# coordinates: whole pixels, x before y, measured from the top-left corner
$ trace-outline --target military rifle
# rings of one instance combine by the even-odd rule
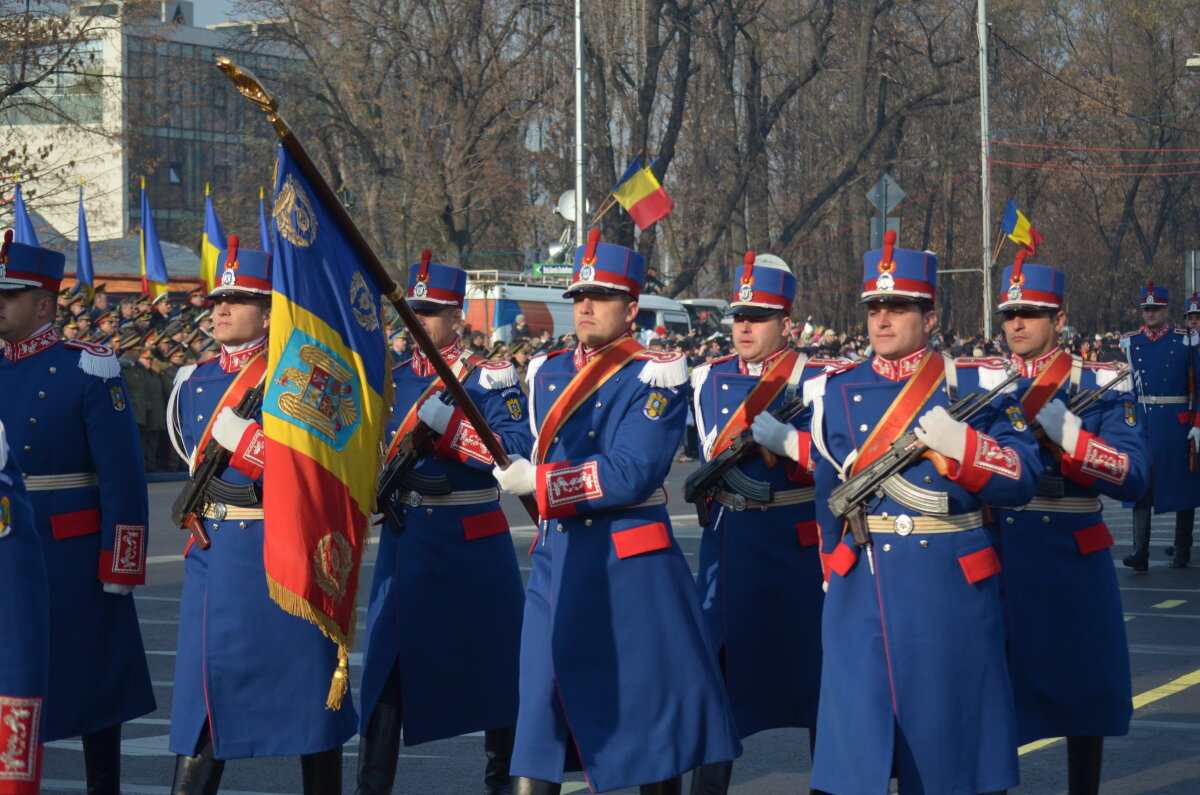
[[[828,501],[829,507],[834,516],[845,520],[856,545],[866,550],[870,567],[874,571],[870,534],[867,525],[866,505],[871,499],[884,496],[884,483],[891,477],[904,471],[923,458],[929,458],[943,471],[946,465],[945,458],[929,448],[918,439],[912,428],[894,440],[880,457],[846,480],[833,490]],[[1013,371],[998,385],[984,394],[973,393],[957,400],[948,409],[950,415],[958,421],[967,422],[1021,377],[1019,371]]]
[[[1096,389],[1082,390],[1070,399],[1067,408],[1074,414],[1079,415],[1096,403],[1131,374],[1131,368],[1121,368],[1116,376],[1105,385]],[[1061,447],[1049,440],[1043,427],[1034,420],[1030,419],[1030,427],[1036,439],[1054,455],[1056,459],[1060,459],[1064,452]]]
[[[401,517],[395,513],[393,504],[403,491],[411,489],[423,494],[447,494],[452,492],[448,479],[443,476],[439,478],[419,475],[411,471],[424,452],[425,444],[433,430],[423,422],[419,422],[397,444],[396,451],[384,465],[377,494],[377,504],[394,531],[401,532],[404,526]],[[436,398],[447,404],[452,403],[450,394],[443,389]]]
[[[729,446],[695,471],[686,479],[683,492],[685,500],[695,506],[700,527],[708,526],[709,518],[708,502],[722,482],[733,491],[751,500],[764,503],[770,502],[773,496],[771,486],[755,480],[745,475],[736,465],[756,450],[764,450],[754,440],[752,430],[747,428],[735,437]],[[786,424],[804,409],[803,398],[797,397],[770,414],[776,419]]]
[[[231,454],[210,437],[202,454],[203,458],[190,479],[175,501],[172,510],[172,519],[179,528],[189,530],[201,549],[209,548],[211,541],[204,527],[202,517],[205,508],[209,503],[208,489],[210,484],[228,465]],[[262,385],[256,385],[245,392],[233,411],[240,418],[249,419],[259,411],[263,400],[264,390]]]

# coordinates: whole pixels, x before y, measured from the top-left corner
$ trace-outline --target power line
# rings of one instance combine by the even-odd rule
[[[1200,148],[1155,148],[1149,149],[1113,147],[1094,147],[1032,143],[990,139],[989,143],[993,145],[1002,145],[1020,147],[1079,151],[1108,152],[1123,152],[1142,153],[1159,152],[1166,153],[1189,152],[1200,152]]]

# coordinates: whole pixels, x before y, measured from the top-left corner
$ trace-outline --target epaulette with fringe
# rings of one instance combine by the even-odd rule
[[[640,381],[654,387],[667,388],[674,388],[680,386],[688,381],[686,358],[682,352],[661,352],[644,350],[636,354],[633,358],[645,362],[638,376]]]
[[[737,354],[732,354],[697,365],[693,368],[689,377],[692,391],[699,391],[711,371],[712,366],[729,360],[734,358]]]
[[[1124,368],[1115,363],[1083,362],[1083,369],[1093,372],[1095,375],[1097,386],[1102,388],[1108,385]],[[1132,392],[1132,379],[1126,377],[1112,389],[1116,392]]]
[[[810,357],[804,366],[809,367],[838,368],[844,365],[852,365],[857,363],[847,357]]]
[[[113,349],[103,345],[79,340],[64,340],[63,345],[67,348],[80,351],[79,367],[86,373],[104,379],[113,378],[120,375],[120,364]]]
[[[561,350],[552,351],[535,355],[529,361],[527,365],[526,378],[526,382],[532,390],[533,380],[538,370],[551,358],[571,351],[573,349],[559,349]]]
[[[507,361],[486,361],[478,365],[478,370],[480,374],[479,383],[483,388],[491,390],[498,390],[518,385],[518,379],[516,370],[512,363]]]
[[[1002,357],[962,357],[954,359],[955,368],[973,368],[977,370],[978,383],[980,388],[989,391],[1000,385],[1009,375],[1009,361]],[[1014,392],[1017,388],[1015,383],[1008,386],[1003,392],[1007,393]]]
[[[1125,332],[1120,335],[1122,339],[1130,338],[1141,333],[1141,329],[1136,329],[1131,331]]]

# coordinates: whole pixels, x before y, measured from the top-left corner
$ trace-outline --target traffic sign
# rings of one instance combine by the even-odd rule
[[[866,194],[867,199],[877,210],[881,215],[887,215],[902,201],[906,194],[889,174],[885,173]]]

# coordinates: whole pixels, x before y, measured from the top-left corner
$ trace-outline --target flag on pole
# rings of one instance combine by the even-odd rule
[[[339,647],[339,663],[326,705],[337,710],[345,693],[349,651],[353,641],[360,568],[380,464],[380,447],[391,403],[388,351],[380,311],[380,292],[371,275],[290,154],[280,146],[274,188],[271,327],[263,412],[266,441],[263,502],[265,515],[263,552],[270,595],[284,610],[317,624]]]
[[[1010,198],[1007,203],[1004,215],[1001,222],[1001,230],[1011,240],[1026,247],[1032,255],[1036,255],[1038,247],[1043,239],[1042,234],[1032,226],[1027,217],[1018,209],[1019,205]]]
[[[629,214],[640,229],[644,230],[657,221],[667,216],[674,208],[673,201],[662,187],[651,170],[657,159],[648,167],[642,167],[640,154],[635,157],[611,191],[613,196]]]
[[[168,290],[169,280],[161,247],[157,234],[145,186],[145,177],[141,178],[141,221],[140,244],[141,273],[143,282],[142,293],[156,299]]]
[[[20,243],[37,247],[39,244],[22,195],[20,183],[14,178],[15,185],[14,206],[14,241]]]
[[[205,191],[205,222],[202,239],[200,266],[200,276],[210,294],[216,287],[218,260],[222,252],[226,250],[227,240],[216,214],[211,198],[209,186],[206,182]]]
[[[77,282],[85,287],[87,292],[87,299],[90,305],[95,293],[93,264],[86,219],[83,202],[83,181],[80,177],[78,211],[77,260],[76,276]]]
[[[260,234],[261,250],[269,254],[272,253],[270,234],[270,228],[265,208],[265,189],[260,186]]]

